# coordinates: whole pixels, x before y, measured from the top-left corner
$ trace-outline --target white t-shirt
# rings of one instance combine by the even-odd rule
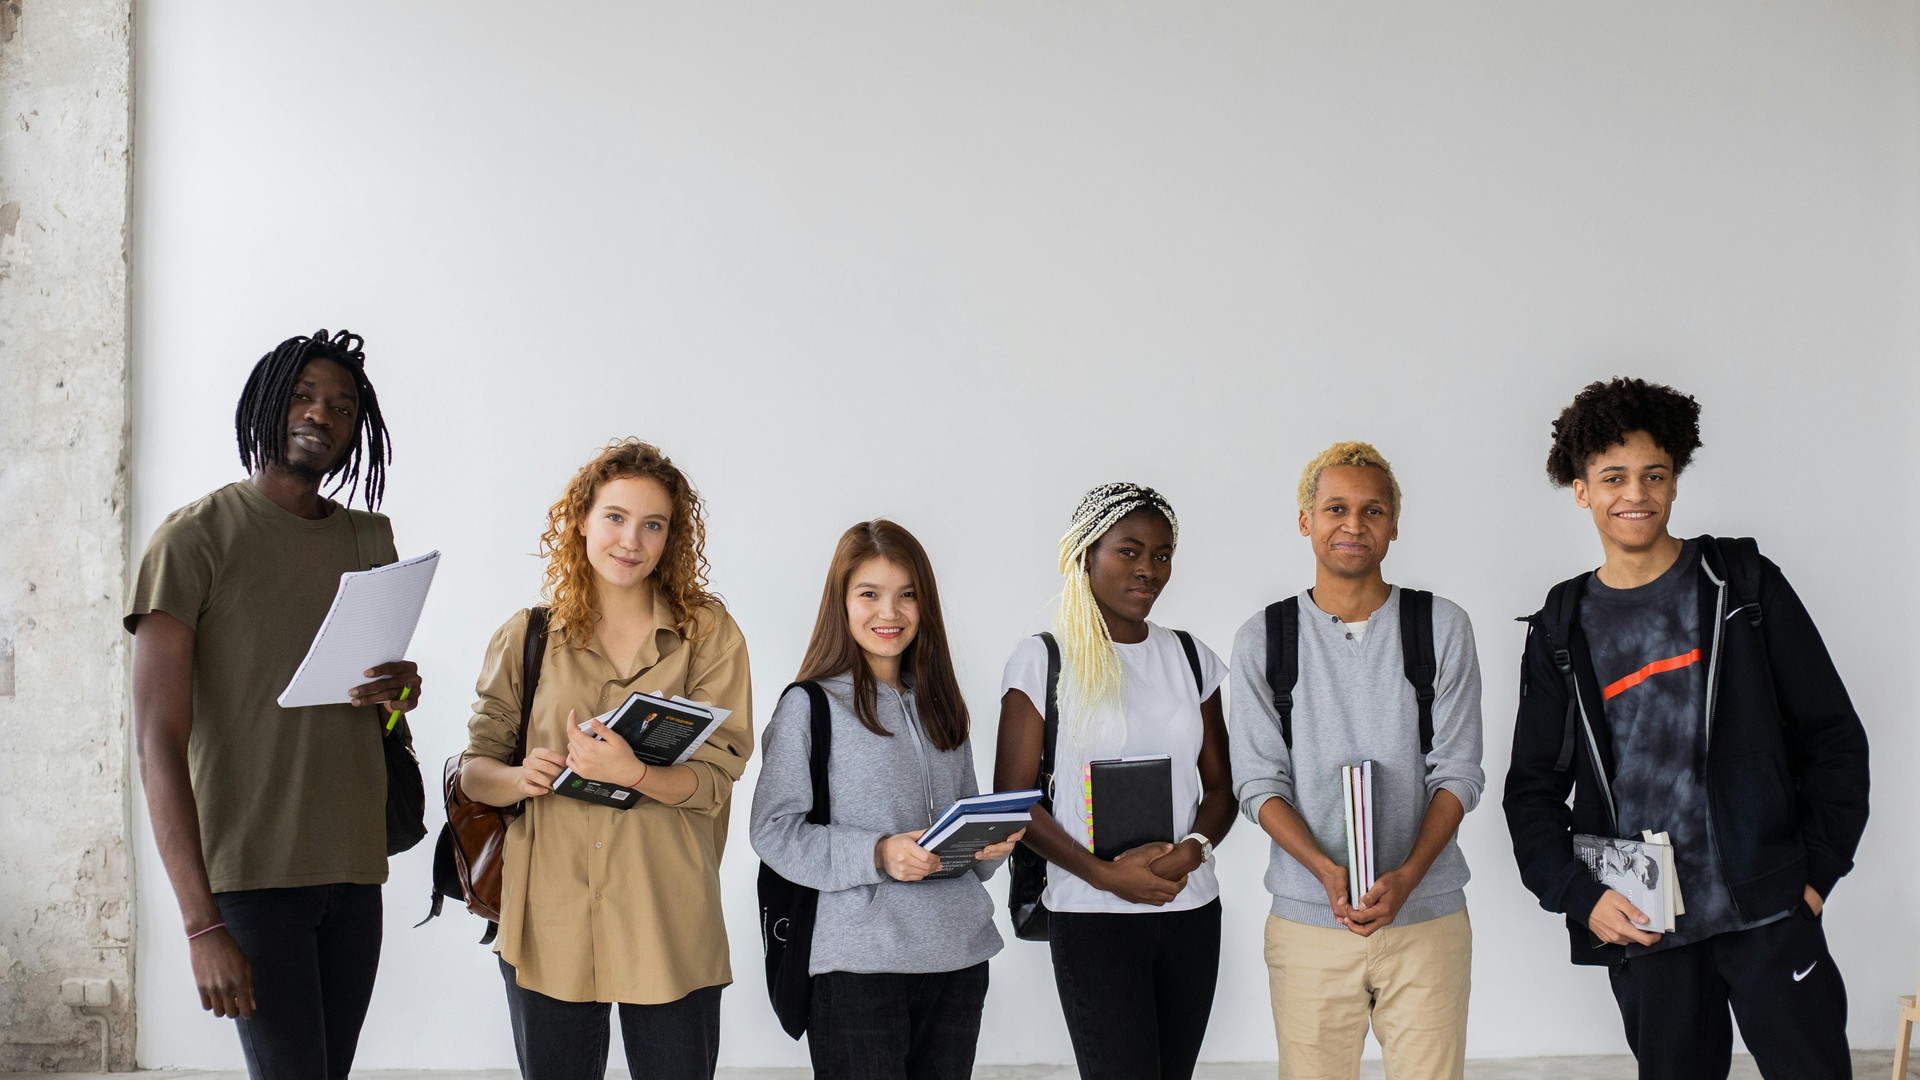
[[[1063,703],[1069,675],[1061,676],[1062,711],[1055,755],[1054,815],[1073,841],[1087,847],[1086,799],[1083,781],[1087,761],[1165,754],[1171,758],[1175,840],[1191,833],[1202,792],[1197,762],[1205,734],[1199,704],[1214,693],[1227,676],[1227,667],[1206,645],[1194,639],[1203,678],[1199,689],[1180,641],[1173,632],[1150,622],[1147,640],[1135,644],[1116,643],[1125,675],[1125,725],[1114,706],[1104,706],[1088,726],[1090,745],[1079,745]],[[1053,911],[1143,913],[1199,908],[1219,897],[1219,887],[1212,862],[1190,873],[1186,887],[1166,906],[1135,904],[1092,886],[1057,865],[1049,865],[1044,904]],[[1005,666],[1001,694],[1018,689],[1044,714],[1047,667],[1046,645],[1036,636],[1020,641]]]

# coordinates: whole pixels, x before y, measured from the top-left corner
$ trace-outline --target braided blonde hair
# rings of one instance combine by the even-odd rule
[[[1062,696],[1071,731],[1076,738],[1086,733],[1088,720],[1099,705],[1111,703],[1121,707],[1124,724],[1124,671],[1108,627],[1093,594],[1086,560],[1089,549],[1119,521],[1139,509],[1150,508],[1163,514],[1171,527],[1173,543],[1178,544],[1178,522],[1169,502],[1154,489],[1118,481],[1101,485],[1086,493],[1074,512],[1071,526],[1059,542],[1059,571],[1065,579],[1055,618],[1055,633],[1061,648],[1067,694]]]

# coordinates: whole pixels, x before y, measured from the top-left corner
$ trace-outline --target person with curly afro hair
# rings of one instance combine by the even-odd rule
[[[1842,1079],[1851,1076],[1844,986],[1819,922],[1826,900],[1851,863],[1868,815],[1866,734],[1815,625],[1783,575],[1751,539],[1677,538],[1668,529],[1679,476],[1700,446],[1698,401],[1668,386],[1621,377],[1588,385],[1555,421],[1546,471],[1591,514],[1605,555],[1602,566],[1557,585],[1529,621],[1521,697],[1504,805],[1523,881],[1547,909],[1566,917],[1574,963],[1606,965],[1641,1077],[1726,1078],[1735,1020],[1763,1075]],[[1576,836],[1671,844],[1673,904],[1622,881],[1602,881],[1575,854]]]

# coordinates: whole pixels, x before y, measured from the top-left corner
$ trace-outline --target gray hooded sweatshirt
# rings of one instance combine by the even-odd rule
[[[763,752],[751,810],[750,840],[759,857],[789,881],[820,890],[809,972],[930,973],[964,969],[992,957],[1004,944],[993,924],[993,904],[983,884],[1000,862],[977,862],[974,873],[947,880],[899,882],[874,866],[875,845],[884,836],[924,828],[955,800],[979,794],[970,741],[949,752],[935,749],[921,728],[913,692],[877,685],[876,719],[891,735],[879,736],[862,725],[854,709],[851,674],[818,681],[830,705],[832,741],[828,764],[831,823],[820,827],[804,820],[813,802],[809,766],[812,740],[809,698],[798,688],[782,695],[763,734]]]
[[[1304,820],[1319,848],[1343,866],[1347,862],[1340,766],[1375,761],[1375,862],[1382,871],[1399,867],[1410,853],[1432,797],[1442,788],[1453,793],[1468,812],[1475,808],[1483,788],[1480,678],[1471,624],[1460,607],[1436,595],[1432,603],[1436,667],[1432,751],[1421,755],[1416,695],[1404,672],[1399,623],[1400,589],[1396,586],[1356,639],[1337,618],[1318,608],[1306,592],[1299,595],[1298,678],[1292,693],[1292,749],[1283,741],[1268,679],[1264,611],[1255,614],[1237,633],[1233,651],[1229,733],[1235,794],[1244,814],[1258,826],[1260,808],[1268,798],[1284,798]],[[1273,842],[1265,880],[1275,916],[1310,925],[1336,927],[1323,886],[1307,869]],[[1468,868],[1455,837],[1448,843],[1397,915],[1396,925],[1407,925],[1447,915],[1464,908]]]

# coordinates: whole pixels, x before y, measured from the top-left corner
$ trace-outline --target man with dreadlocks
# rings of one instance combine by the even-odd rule
[[[1059,548],[1059,569],[1065,579],[1053,634],[1027,638],[1017,646],[1004,671],[995,778],[997,790],[1051,786],[1051,810],[1037,805],[1023,842],[1050,865],[1043,895],[1057,987],[1081,1076],[1094,1080],[1186,1080],[1193,1071],[1210,1016],[1219,964],[1221,910],[1212,854],[1235,820],[1226,732],[1219,689],[1228,672],[1215,653],[1190,635],[1150,623],[1147,617],[1170,577],[1179,526],[1168,501],[1152,488],[1113,482],[1085,495]],[[1108,859],[1093,854],[1098,807],[1093,805],[1087,763],[1110,759],[1160,756],[1171,759],[1170,841],[1140,845]],[[1051,776],[1036,778],[1051,756]]]
[[[1547,475],[1591,515],[1604,555],[1603,565],[1556,585],[1530,623],[1504,806],[1522,879],[1544,908],[1566,918],[1574,964],[1605,965],[1641,1078],[1723,1080],[1730,1072],[1733,1018],[1764,1076],[1832,1080],[1851,1077],[1845,988],[1819,921],[1825,902],[1850,868],[1868,816],[1868,747],[1864,729],[1810,614],[1777,567],[1748,539],[1673,536],[1669,528],[1680,476],[1700,446],[1698,401],[1667,386],[1621,378],[1587,385],[1554,423]],[[1600,884],[1573,852],[1576,833],[1635,839],[1647,831],[1668,833],[1685,909],[1664,934],[1623,895]]]
[[[201,1003],[218,1016],[235,1018],[252,1077],[347,1077],[374,981],[382,930],[380,885],[387,879],[383,717],[417,706],[422,682],[412,661],[370,669],[349,704],[283,709],[276,703],[329,609],[340,575],[396,560],[390,523],[377,512],[389,458],[387,434],[357,334],[320,331],[283,342],[255,364],[235,413],[240,461],[250,474],[172,513],[149,540],[124,622],[132,634],[136,738],[156,843],[178,899]],[[363,492],[369,512],[350,510],[320,492],[331,479],[330,494]]]

